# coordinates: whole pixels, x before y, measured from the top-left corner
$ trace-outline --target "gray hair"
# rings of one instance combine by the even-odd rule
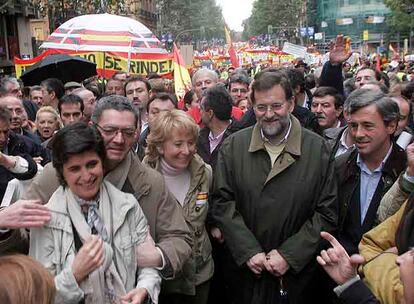
[[[192,82],[194,86],[196,82],[199,77],[203,75],[207,75],[211,77],[213,81],[218,82],[219,79],[217,73],[214,71],[209,69],[203,68],[198,70],[193,74],[192,78]]]
[[[20,84],[16,78],[7,76],[4,76],[0,81],[0,96],[3,96],[9,94],[8,89],[7,87],[9,83],[11,83],[18,84],[20,87]]]
[[[361,88],[356,90],[351,93],[345,102],[344,107],[348,114],[352,114],[359,110],[363,108],[371,105],[375,105],[385,124],[387,124],[394,121],[398,122],[400,118],[399,109],[397,103],[383,93],[379,91],[375,91],[368,89]]]
[[[102,114],[106,110],[115,110],[121,112],[126,111],[130,112],[134,115],[135,121],[135,126],[138,122],[139,116],[137,112],[127,97],[116,95],[109,95],[98,100],[94,110],[91,117],[91,121],[94,123],[98,123]]]

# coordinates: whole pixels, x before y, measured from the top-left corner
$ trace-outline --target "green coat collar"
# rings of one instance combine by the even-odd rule
[[[287,152],[294,155],[299,156],[301,155],[301,138],[302,132],[300,122],[292,115],[290,115],[292,126],[291,131],[287,139],[285,148],[285,152]],[[253,130],[249,148],[248,152],[255,152],[259,150],[265,150],[264,143],[263,138],[262,140],[261,132],[260,128],[256,122]]]

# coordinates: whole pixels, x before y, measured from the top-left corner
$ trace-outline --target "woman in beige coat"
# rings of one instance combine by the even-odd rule
[[[211,254],[211,246],[205,226],[208,208],[208,197],[211,180],[211,168],[196,153],[196,145],[198,134],[198,127],[190,116],[179,110],[160,113],[152,125],[150,133],[147,140],[148,144],[147,154],[143,162],[159,171],[163,176],[169,190],[174,196],[182,208],[187,223],[190,229],[194,244],[191,259],[183,266],[183,272],[173,280],[163,281],[160,303],[201,304],[207,303],[209,288],[209,283],[214,271],[214,266]]]
[[[57,171],[61,185],[52,196],[47,205],[51,213],[51,219],[44,227],[31,229],[30,246],[30,255],[39,261],[55,276],[56,294],[55,303],[127,303],[142,304],[149,298],[153,303],[157,303],[161,280],[157,270],[150,268],[137,269],[136,247],[149,237],[147,222],[139,205],[133,195],[121,192],[110,183],[103,181],[103,164],[105,157],[105,148],[98,132],[85,124],[79,123],[64,128],[55,135],[53,142],[53,164]],[[139,275],[136,281],[137,270]]]

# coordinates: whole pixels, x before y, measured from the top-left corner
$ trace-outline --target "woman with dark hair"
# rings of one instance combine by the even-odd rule
[[[44,227],[31,230],[30,245],[30,255],[37,259],[54,275],[57,292],[55,303],[126,303],[142,304],[149,298],[153,303],[157,303],[160,286],[160,278],[158,272],[152,268],[137,269],[136,246],[144,242],[149,236],[147,221],[138,203],[133,195],[121,192],[111,184],[103,180],[104,174],[105,149],[102,139],[97,131],[83,123],[76,123],[61,130],[55,135],[52,142],[53,156],[53,165],[57,172],[61,185],[52,196],[47,205],[51,214],[51,219]],[[137,270],[139,275],[135,286]]]
[[[23,255],[11,255],[0,257],[0,293],[1,303],[6,304],[53,304],[56,290],[55,289],[53,278],[49,272],[39,263],[30,257]]]

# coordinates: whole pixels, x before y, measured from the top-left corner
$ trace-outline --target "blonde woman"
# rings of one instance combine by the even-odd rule
[[[42,142],[46,141],[52,137],[56,131],[63,127],[62,123],[58,114],[51,106],[46,106],[40,108],[37,113],[35,122],[36,126],[36,133],[40,138]]]
[[[147,155],[144,159],[144,163],[157,170],[163,175],[168,188],[181,206],[193,238],[193,254],[183,268],[182,275],[173,280],[163,281],[160,303],[201,304],[207,303],[210,280],[213,274],[214,268],[211,252],[211,246],[205,226],[208,208],[208,201],[209,187],[211,183],[211,168],[196,153],[196,144],[199,130],[194,120],[182,111],[174,110],[161,113],[151,127],[151,131],[148,137]]]

